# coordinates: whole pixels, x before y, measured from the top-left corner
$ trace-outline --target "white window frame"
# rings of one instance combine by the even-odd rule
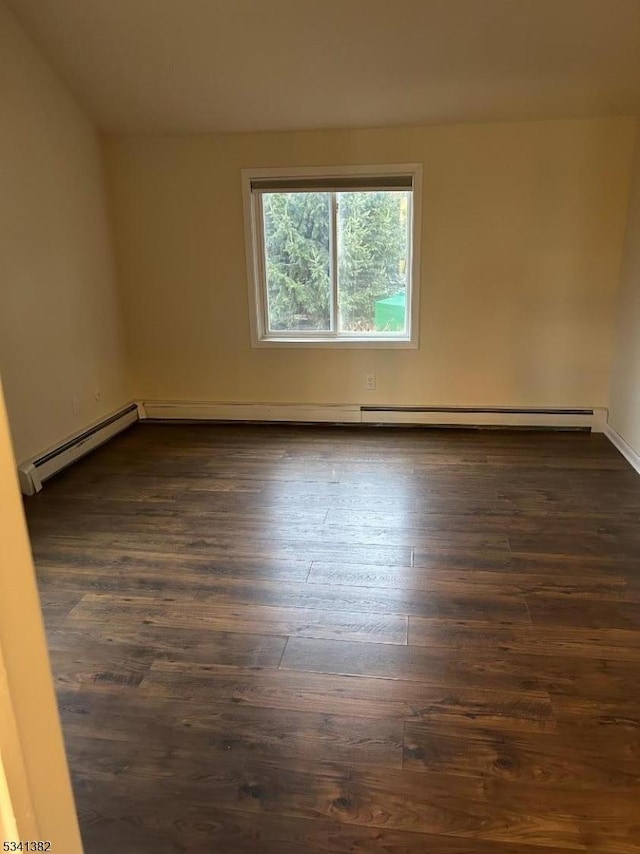
[[[252,347],[377,348],[417,349],[419,345],[420,254],[422,234],[421,222],[422,180],[422,165],[417,163],[366,166],[273,168],[242,169],[242,181],[251,338]],[[388,333],[341,333],[336,330],[329,332],[269,332],[267,322],[267,301],[263,222],[261,192],[252,192],[252,182],[267,179],[314,179],[380,177],[411,176],[412,185],[410,246],[406,332],[393,336]],[[331,246],[332,264],[336,263],[335,246]]]

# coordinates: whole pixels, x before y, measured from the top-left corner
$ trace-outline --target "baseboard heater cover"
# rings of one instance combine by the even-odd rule
[[[409,424],[439,426],[512,427],[542,427],[564,429],[586,429],[601,433],[607,420],[607,409],[599,408],[470,407],[432,406],[419,407],[379,406],[362,406],[362,423],[381,424]]]
[[[131,403],[122,409],[66,440],[40,455],[20,464],[18,470],[20,485],[23,494],[28,496],[39,492],[47,479],[128,427],[139,419],[139,411],[137,403]]]
[[[144,401],[145,418],[160,421],[172,420],[193,421],[272,421],[306,423],[392,424],[477,427],[490,426],[554,427],[560,429],[583,429],[602,432],[607,418],[607,410],[602,408],[534,408],[426,406],[396,406],[345,404],[340,405],[308,404],[227,403],[175,401]]]

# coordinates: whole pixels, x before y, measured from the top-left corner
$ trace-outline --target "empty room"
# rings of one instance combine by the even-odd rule
[[[0,835],[3,851],[103,854],[635,854],[640,846],[640,0],[0,0]]]

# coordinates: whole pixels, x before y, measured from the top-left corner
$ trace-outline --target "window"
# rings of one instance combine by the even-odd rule
[[[417,346],[417,321],[420,166],[406,165],[337,170],[321,169],[297,170],[247,170],[243,171],[253,342],[257,346]]]

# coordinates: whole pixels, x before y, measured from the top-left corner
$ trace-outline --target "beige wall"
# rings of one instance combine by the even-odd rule
[[[635,451],[640,455],[640,129],[636,139],[636,154],[632,182],[627,229],[623,258],[615,335],[615,349],[611,382],[610,424]]]
[[[123,344],[111,243],[105,204],[104,177],[99,143],[95,131],[0,1],[0,259],[0,373],[3,379],[18,460],[43,450],[125,402],[129,397],[125,376]],[[77,395],[81,409],[74,415],[72,397]]]
[[[631,119],[474,125],[407,129],[109,139],[106,148],[111,181],[128,338],[137,395],[153,399],[236,401],[570,406],[607,405],[614,312],[635,122]],[[424,165],[421,343],[420,350],[255,350],[250,345],[240,172],[243,167],[362,164],[419,161]],[[377,392],[364,391],[366,372],[377,373]]]
[[[78,854],[82,850],[53,689],[34,571],[18,485],[1,387],[0,388],[0,511],[2,546],[0,550],[0,753],[11,799],[11,810],[6,805],[6,795],[0,783],[0,797],[4,798],[3,822],[8,824],[13,811],[21,839],[51,840],[53,853]]]

